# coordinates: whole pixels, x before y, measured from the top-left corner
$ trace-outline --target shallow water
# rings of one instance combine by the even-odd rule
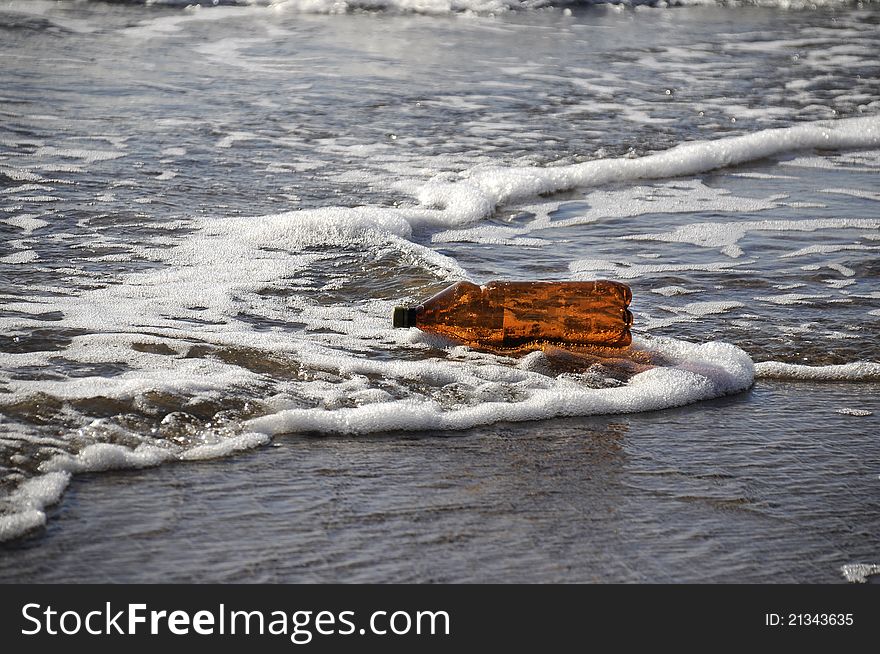
[[[631,574],[573,550],[588,530],[585,522],[559,543],[557,563],[516,555],[479,579],[561,580],[553,565],[572,566],[577,580],[833,580],[844,563],[864,562],[879,534],[869,466],[877,457],[871,432],[880,367],[880,215],[880,107],[878,6],[839,4],[808,10],[750,7],[584,7],[504,10],[503,5],[390,4],[378,12],[295,2],[196,8],[131,4],[14,2],[0,3],[0,234],[0,512],[0,539],[16,538],[35,529],[20,556],[51,559],[55,541],[85,546],[67,511],[84,495],[83,529],[124,515],[106,506],[117,485],[170,490],[180,478],[228,493],[229,474],[259,495],[283,482],[258,471],[333,452],[369,461],[379,479],[400,478],[399,449],[417,443],[433,466],[417,477],[427,486],[457,475],[473,448],[499,454],[511,437],[525,451],[570,443],[557,475],[580,471],[581,448],[601,448],[609,425],[629,425],[624,450],[640,471],[627,470],[626,492],[580,484],[568,501],[612,507],[624,532],[662,496],[663,538],[684,539],[679,549],[649,545]],[[593,279],[619,279],[633,286],[636,347],[663,352],[673,364],[619,384],[596,368],[575,375],[536,355],[517,360],[480,354],[389,325],[392,306],[420,300],[458,279]],[[790,513],[798,529],[779,529],[765,570],[754,564],[760,543],[737,542],[744,556],[714,556],[705,535],[746,529],[734,507],[744,503],[755,531]],[[737,481],[716,498],[681,472],[729,452],[728,466],[750,470],[760,491],[756,509]],[[467,580],[467,568],[451,563],[424,576],[398,563],[368,571],[380,558],[372,554],[354,578]],[[306,488],[318,507],[343,501],[322,473],[305,467],[285,478],[285,498]],[[241,579],[249,568],[231,560],[222,575],[170,554],[144,574]],[[812,434],[810,457],[765,460],[766,438],[796,443],[798,434]],[[73,474],[146,465],[157,469],[75,483],[45,528],[47,507],[60,498]],[[491,515],[525,545],[529,521],[493,494]],[[533,529],[552,529],[566,512],[555,500],[566,480],[528,510],[548,512]],[[253,520],[270,535],[298,511],[296,504],[234,519]],[[350,511],[340,561],[371,528],[365,513]],[[503,541],[471,538],[464,560],[496,558]],[[799,460],[796,488],[821,488],[812,510],[794,489],[773,500]],[[603,555],[619,562],[636,556],[621,538],[596,543]],[[282,445],[218,464],[175,462],[209,459],[268,444]],[[82,565],[69,562],[70,580],[96,578],[85,554]],[[249,501],[236,496],[209,511],[231,516]],[[320,579],[345,577],[315,562],[298,563]],[[117,578],[141,578],[120,551]],[[400,496],[412,507],[430,500],[417,487]],[[162,549],[178,537],[164,531],[143,546]],[[706,510],[705,521],[689,540],[690,513]],[[494,454],[486,475],[503,477],[504,462]],[[463,504],[461,521],[478,520],[479,510]],[[399,522],[409,548],[422,537]],[[376,497],[378,513],[396,506],[392,497]],[[324,443],[291,434],[337,434]],[[416,440],[384,434],[411,429]],[[805,535],[815,519],[823,537]],[[849,435],[846,452],[828,453]]]
[[[96,581],[101,582],[383,582],[844,583],[841,566],[874,560],[878,527],[876,430],[880,404],[877,383],[848,387],[775,381],[763,383],[748,393],[663,412],[492,425],[469,431],[336,437],[279,438],[274,446],[220,461],[84,476],[74,481],[61,507],[52,511],[46,532],[3,546],[0,580],[36,582]],[[860,417],[837,412],[852,406],[875,411],[872,417]]]

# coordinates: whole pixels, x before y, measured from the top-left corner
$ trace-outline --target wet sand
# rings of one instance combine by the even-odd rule
[[[48,527],[0,547],[0,582],[402,582],[845,583],[841,565],[878,562],[880,423],[880,384],[820,384],[761,381],[749,392],[677,409],[649,413],[496,425],[467,431],[344,437],[310,436],[278,437],[267,447],[216,461],[76,476],[60,504],[49,511]],[[867,417],[838,412],[851,409],[874,412]]]

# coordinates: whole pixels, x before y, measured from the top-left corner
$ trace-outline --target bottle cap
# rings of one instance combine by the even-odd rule
[[[393,314],[393,328],[401,328],[416,327],[416,308],[404,307],[395,307]]]

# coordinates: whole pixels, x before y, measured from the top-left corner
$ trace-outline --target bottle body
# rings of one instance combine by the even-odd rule
[[[407,314],[395,314],[395,326],[411,326],[473,346],[499,350],[514,350],[545,343],[580,346],[625,347],[631,343],[630,327],[633,318],[627,307],[631,300],[631,290],[625,285],[614,281],[601,280],[586,282],[517,282],[495,281],[481,287],[469,282],[458,282],[416,307],[402,310]]]

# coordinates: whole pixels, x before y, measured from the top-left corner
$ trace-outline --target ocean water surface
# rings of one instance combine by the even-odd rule
[[[187,3],[3,1],[0,9],[0,581],[846,581],[880,559],[880,184],[880,5],[874,2],[621,4],[459,1]],[[393,306],[416,303],[456,281],[597,279],[621,280],[633,288],[634,348],[660,354],[666,364],[624,379],[604,365],[574,368],[538,351],[518,359],[483,353],[390,325]]]

